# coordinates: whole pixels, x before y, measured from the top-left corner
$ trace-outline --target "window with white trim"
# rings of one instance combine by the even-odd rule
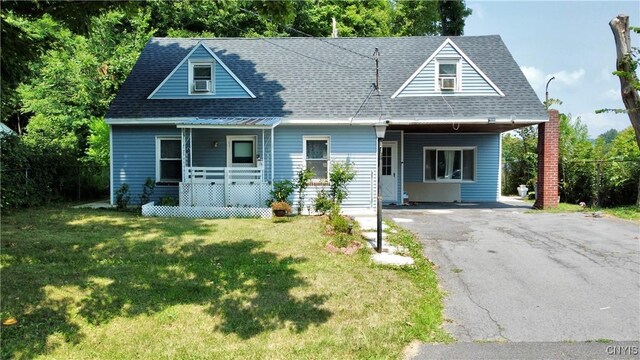
[[[211,62],[189,62],[189,93],[193,95],[210,95],[215,93],[214,74],[214,64]]]
[[[330,138],[327,136],[303,136],[303,156],[306,168],[314,172],[313,180],[320,181],[328,181],[330,157]]]
[[[424,182],[471,182],[475,181],[475,165],[476,161],[475,156],[476,149],[472,147],[457,148],[447,147],[440,148],[430,147],[424,147],[423,151],[423,162],[424,166],[423,179]]]
[[[444,92],[451,91],[456,91],[460,90],[460,59],[437,59],[437,80],[436,84],[437,90]]]
[[[180,182],[182,178],[182,170],[181,141],[180,137],[156,137],[156,182],[162,182],[173,183]]]

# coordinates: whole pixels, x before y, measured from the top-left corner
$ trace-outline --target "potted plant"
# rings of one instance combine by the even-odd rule
[[[277,217],[284,217],[286,214],[291,212],[291,208],[290,204],[285,201],[274,201],[271,205],[271,207],[274,213]]]

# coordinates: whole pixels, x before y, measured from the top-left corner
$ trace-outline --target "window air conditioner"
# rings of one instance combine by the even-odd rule
[[[440,78],[440,89],[443,90],[455,90],[456,80],[455,76],[450,78]]]
[[[193,89],[194,92],[210,92],[210,80],[194,80]]]

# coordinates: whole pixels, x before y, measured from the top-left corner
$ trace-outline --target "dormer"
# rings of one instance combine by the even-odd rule
[[[405,82],[391,97],[392,99],[398,97],[443,96],[505,96],[502,92],[484,73],[451,39],[447,38]]]
[[[156,88],[147,98],[152,99],[201,99],[230,98],[255,98],[255,96],[249,89],[229,68],[217,55],[202,42],[198,42],[196,45]]]

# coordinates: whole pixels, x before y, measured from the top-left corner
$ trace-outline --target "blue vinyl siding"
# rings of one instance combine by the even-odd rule
[[[471,146],[476,147],[476,166],[475,183],[461,183],[461,200],[466,202],[475,201],[481,202],[496,201],[499,195],[498,191],[500,146],[500,134],[411,134],[405,133],[404,169],[406,182],[423,182],[423,147],[456,147]]]
[[[303,136],[330,136],[330,161],[348,161],[354,163],[356,170],[356,177],[348,186],[349,195],[343,204],[344,207],[361,208],[367,208],[375,206],[375,199],[371,190],[376,188],[375,178],[376,162],[376,140],[374,128],[370,126],[287,126],[281,125],[275,129],[275,180],[292,179],[297,171],[304,166],[303,151]],[[305,198],[307,203],[312,205],[316,192],[323,187],[311,186]],[[297,193],[293,200],[297,202]]]
[[[249,94],[245,91],[231,75],[221,66],[214,59],[203,46],[199,46],[188,59],[194,61],[214,61],[214,81],[215,95],[189,95],[189,61],[185,61],[179,68],[162,86],[153,96],[152,99],[184,99],[205,98],[209,99],[220,98],[250,98]]]
[[[129,193],[131,197],[131,204],[137,204],[145,182],[148,177],[155,179],[156,175],[156,136],[169,136],[173,135],[180,136],[181,132],[174,126],[122,126],[114,125],[110,127],[112,132],[113,178],[111,182],[114,198],[110,200],[114,203],[116,191],[126,182],[129,186]],[[178,185],[163,186],[156,186],[151,201],[158,201],[161,197],[168,196],[178,199]]]
[[[436,91],[436,68],[435,64],[437,56],[450,57],[461,57],[461,90],[454,93],[442,93],[448,96],[487,95],[485,96],[499,95],[479,73],[450,45],[446,45],[408,85],[397,97],[410,96],[431,96],[435,95],[440,96],[442,92]]]
[[[181,137],[181,130],[171,126],[123,126],[113,125],[112,129],[113,135],[113,177],[112,181],[114,192],[124,183],[128,184],[132,202],[136,201],[142,190],[142,186],[148,177],[156,178],[156,136],[176,136]],[[226,167],[226,135],[256,135],[256,152],[262,156],[262,130],[193,129],[193,160],[194,166],[209,167]],[[171,196],[177,199],[178,185],[157,185],[152,200],[156,201],[165,196]],[[270,131],[265,131],[265,153],[262,159],[265,170],[264,177],[265,181],[270,180]],[[218,148],[213,147],[213,141],[218,141]]]
[[[397,167],[397,175],[398,173],[397,182],[397,194],[396,198],[398,203],[402,203],[402,195],[401,191],[403,178],[402,170],[401,157],[402,146],[401,137],[402,131],[386,131],[384,141],[395,141],[397,144],[397,148],[396,159],[395,159]],[[383,204],[388,203],[387,201],[383,201]]]

